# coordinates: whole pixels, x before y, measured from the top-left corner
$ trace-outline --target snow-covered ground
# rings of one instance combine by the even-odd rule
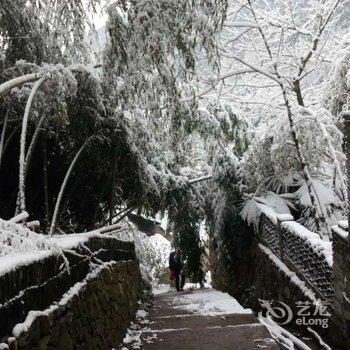
[[[174,296],[173,291],[169,285],[159,285],[154,287],[153,291],[155,295],[170,293],[169,307],[176,309],[189,311],[191,316],[196,315],[203,315],[210,316],[234,314],[250,314],[253,312],[249,309],[244,309],[234,298],[227,294],[210,288],[200,289],[195,290],[194,284],[186,284],[184,291]],[[136,323],[132,321],[123,341],[124,346],[120,350],[135,349],[142,349],[142,344],[141,337],[143,332],[150,332],[149,324],[155,322],[149,319],[148,310],[145,310],[145,305],[139,302],[140,308],[136,315]],[[158,335],[151,332],[150,336],[143,339],[147,342],[152,342],[157,339]],[[174,317],[185,317],[189,315],[171,316]],[[170,331],[165,329],[164,332]]]
[[[186,294],[180,294],[173,299],[174,308],[184,309],[190,311],[194,314],[203,315],[209,315],[211,316],[227,314],[251,314],[253,310],[243,308],[236,300],[228,294],[212,289],[201,289],[203,290],[198,290],[194,293]]]

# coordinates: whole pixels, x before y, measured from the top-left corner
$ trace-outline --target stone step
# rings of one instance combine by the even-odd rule
[[[265,327],[259,323],[248,324],[228,325],[223,327],[219,326],[210,326],[206,328],[188,328],[184,327],[179,329],[162,329],[145,331],[142,336],[143,350],[171,350],[175,349],[188,350],[255,350],[263,349],[268,350],[280,350],[279,346],[273,341]]]
[[[218,327],[253,324],[258,322],[255,316],[251,314],[229,314],[214,316],[210,316],[187,314],[181,315],[164,316],[160,316],[152,319],[152,323],[150,325],[150,329],[165,329],[188,328],[196,329],[216,326]]]
[[[219,306],[221,295],[212,296],[213,290],[209,290],[174,292],[160,294],[155,297],[154,307],[149,311],[150,322],[142,333],[142,350],[223,350],[227,349],[234,350],[257,350],[261,349],[272,350],[280,349],[276,342],[272,339],[266,327],[260,323],[256,317],[241,307],[237,307],[237,313],[224,313],[225,308]],[[219,304],[214,304],[215,297],[219,299]],[[239,313],[240,309],[244,313]],[[198,293],[199,297],[194,295]]]

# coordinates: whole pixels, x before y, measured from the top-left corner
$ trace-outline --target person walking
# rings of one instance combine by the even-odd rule
[[[178,292],[184,289],[185,281],[184,266],[181,259],[182,258],[181,253],[179,249],[174,252],[170,253],[169,260],[169,268],[172,274],[174,275],[175,279],[175,283],[176,289]]]
[[[169,282],[171,288],[174,287],[175,281],[175,276],[174,272],[175,266],[174,261],[175,263],[175,256],[176,252],[174,251],[170,253],[169,258],[169,267],[170,271]]]

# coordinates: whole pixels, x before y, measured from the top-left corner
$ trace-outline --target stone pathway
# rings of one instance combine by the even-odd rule
[[[186,291],[178,293],[172,292],[156,295],[154,306],[150,312],[150,324],[148,329],[142,332],[142,348],[146,350],[171,350],[175,349],[188,350],[222,350],[226,349],[235,350],[252,350],[257,349],[276,350],[280,349],[267,330],[249,310],[244,309],[232,298],[225,294],[208,289],[196,291]]]

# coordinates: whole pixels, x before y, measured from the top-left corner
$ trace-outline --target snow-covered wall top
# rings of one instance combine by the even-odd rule
[[[49,250],[40,250],[11,254],[0,257],[1,274],[0,279],[0,338],[10,332],[11,325],[22,322],[26,314],[31,310],[42,310],[58,300],[67,290],[80,281],[93,269],[99,265],[109,261],[122,262],[131,261],[138,265],[136,257],[134,243],[121,241],[109,236],[100,234],[96,233],[70,235],[48,239],[51,245]],[[5,267],[1,264],[6,262]]]
[[[259,213],[259,217],[263,214],[274,224],[277,226],[279,221],[281,223],[281,227],[289,232],[294,235],[300,238],[312,247],[315,252],[323,257],[332,268],[333,263],[332,243],[323,239],[317,234],[309,230],[305,227],[294,220],[293,216],[289,213],[281,214],[275,211],[267,205],[258,203],[257,205]]]
[[[282,227],[303,240],[313,248],[313,250],[326,260],[330,267],[334,266],[333,265],[333,258],[332,243],[323,240],[316,233],[312,232],[300,224],[294,221],[286,221],[281,224]]]
[[[66,250],[71,250],[79,246],[84,244],[93,238],[111,238],[111,234],[106,234],[100,233],[100,230],[76,234],[48,236],[34,232],[23,225],[17,223],[12,220],[6,220],[0,219],[0,276],[20,267],[28,265],[33,262],[42,260],[50,256],[62,256]]]

